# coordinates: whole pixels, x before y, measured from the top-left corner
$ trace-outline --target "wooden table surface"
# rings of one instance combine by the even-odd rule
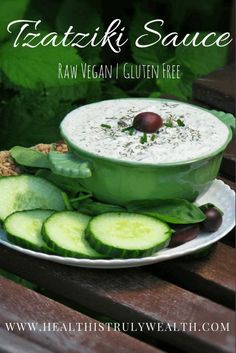
[[[116,270],[96,270],[71,267],[38,259],[18,253],[0,244],[0,267],[40,286],[42,294],[35,292],[0,276],[0,352],[11,353],[27,353],[72,352],[90,353],[127,352],[157,353],[161,352],[172,353],[233,353],[235,343],[234,312],[235,272],[234,235],[233,231],[216,244],[214,249],[206,257],[188,260],[184,258],[139,268]],[[143,332],[134,332],[130,329],[124,333],[112,330],[96,331],[48,331],[44,332],[42,328],[45,322],[90,324],[94,327],[110,320],[116,323],[132,323],[136,329],[139,323],[161,323],[167,327],[165,331],[144,329]],[[220,177],[233,188],[235,157],[232,151],[228,150],[225,154],[220,173]],[[6,322],[33,322],[39,325],[36,330],[7,330]],[[228,325],[229,330],[212,330],[202,331],[202,324],[206,323],[220,326],[222,322]],[[197,330],[183,330],[182,322],[197,324]],[[169,327],[180,329],[170,332]],[[205,103],[201,97],[201,103],[209,104],[209,100]],[[210,105],[215,108],[214,99]]]

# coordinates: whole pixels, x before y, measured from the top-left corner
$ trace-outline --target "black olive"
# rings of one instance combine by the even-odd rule
[[[203,207],[201,208],[206,217],[206,218],[201,224],[202,231],[203,230],[207,232],[215,232],[221,226],[223,219],[221,212],[216,208],[215,207],[211,207],[207,208]]]
[[[177,225],[173,225],[172,227],[175,231],[176,232],[172,235],[170,243],[169,242],[169,247],[175,247],[183,244],[196,238],[199,233],[200,229],[199,230],[199,225],[197,222],[197,224]]]
[[[159,130],[163,125],[163,121],[161,117],[157,114],[152,112],[142,112],[135,116],[133,122],[133,127],[137,130],[148,133],[153,133]]]

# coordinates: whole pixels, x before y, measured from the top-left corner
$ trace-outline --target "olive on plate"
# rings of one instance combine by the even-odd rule
[[[222,212],[216,207],[212,204],[205,204],[207,205],[202,205],[200,208],[204,214],[205,214],[206,218],[201,224],[201,228],[203,231],[210,232],[214,232],[218,230],[222,223],[223,219]]]
[[[171,226],[174,230],[175,231],[172,236],[169,245],[169,247],[176,247],[181,245],[196,238],[199,233],[200,229],[198,222],[197,224],[176,225]]]

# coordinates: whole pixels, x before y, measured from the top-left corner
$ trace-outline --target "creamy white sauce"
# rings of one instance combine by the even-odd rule
[[[172,101],[165,101],[138,99],[123,99],[119,100],[110,100],[83,106],[75,110],[66,116],[61,125],[62,131],[67,140],[82,149],[93,153],[97,155],[127,161],[135,161],[143,163],[168,163],[186,161],[206,156],[223,146],[228,138],[229,132],[228,128],[218,119],[211,114],[205,111],[189,105]],[[155,140],[152,134],[147,134],[147,142],[141,143],[143,133],[135,130],[132,136],[128,131],[123,131],[125,127],[131,126],[134,116],[141,112],[153,112],[159,114],[165,123],[172,122],[173,127],[163,126],[155,136]],[[179,118],[184,124],[184,126],[178,126],[177,121]],[[101,127],[102,124],[109,125],[111,128]]]

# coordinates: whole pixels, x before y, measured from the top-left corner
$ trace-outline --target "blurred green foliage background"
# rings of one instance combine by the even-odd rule
[[[104,99],[127,97],[159,97],[166,94],[176,96],[183,100],[191,99],[192,91],[192,82],[198,77],[224,65],[227,59],[227,48],[221,48],[217,47],[205,48],[201,46],[195,48],[189,47],[168,48],[158,45],[144,49],[135,48],[133,39],[142,34],[144,23],[155,18],[160,18],[165,21],[164,32],[176,31],[182,34],[198,31],[203,33],[212,31],[221,32],[229,31],[231,16],[232,1],[222,0],[161,0],[131,1],[89,0],[0,0],[0,7],[0,149],[8,148],[14,145],[30,146],[40,142],[51,142],[60,139],[58,125],[66,113],[79,105]],[[120,54],[115,54],[107,47],[88,47],[80,50],[58,47],[40,47],[33,49],[17,47],[12,48],[12,37],[7,32],[6,27],[9,22],[18,19],[37,20],[41,19],[44,32],[56,31],[62,34],[72,24],[78,32],[94,32],[95,27],[106,28],[114,18],[120,18],[126,27],[126,32],[130,40]],[[121,78],[117,80],[87,80],[79,79],[58,81],[57,76],[57,65],[59,61],[70,64],[85,62],[93,64],[111,64],[127,62],[131,65],[138,64],[159,64],[166,62],[181,64],[182,68],[182,75],[180,80],[163,79],[154,80],[126,80]]]

